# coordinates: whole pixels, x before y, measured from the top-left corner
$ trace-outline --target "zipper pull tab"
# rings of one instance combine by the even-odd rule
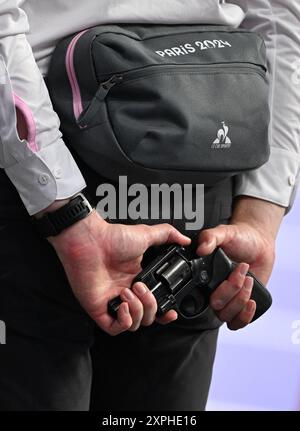
[[[100,110],[105,99],[112,88],[123,81],[123,76],[119,75],[113,75],[110,79],[105,82],[101,83],[95,95],[87,109],[83,111],[81,115],[77,121],[78,126],[81,128],[87,127],[96,115],[99,114],[99,110]]]
[[[101,83],[101,84],[95,96],[100,102],[104,101],[110,91],[115,85],[120,84],[123,80],[123,76],[119,75],[115,75],[105,82]]]

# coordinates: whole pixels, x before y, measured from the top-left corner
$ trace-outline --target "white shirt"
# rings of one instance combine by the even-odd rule
[[[104,23],[136,22],[141,23],[203,23],[226,24],[244,27],[258,31],[264,38],[267,44],[271,77],[271,158],[262,168],[237,176],[235,195],[247,195],[267,200],[286,207],[291,205],[300,168],[300,0],[231,0],[230,4],[216,0],[9,0],[0,0],[0,163],[17,189],[29,213],[33,214],[49,206],[53,201],[70,197],[85,187],[85,181],[63,141],[59,129],[59,120],[52,107],[42,76],[46,74],[53,49],[60,39],[83,29]],[[16,129],[15,104],[24,112],[29,128],[28,141],[19,141]]]

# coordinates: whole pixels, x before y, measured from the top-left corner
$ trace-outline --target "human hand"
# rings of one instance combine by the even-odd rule
[[[258,199],[245,198],[237,203],[230,225],[220,225],[215,228],[203,231],[199,237],[199,246],[196,252],[200,255],[207,255],[212,253],[219,245],[233,261],[240,263],[226,280],[215,290],[210,299],[210,303],[220,320],[226,322],[229,329],[236,330],[244,327],[251,322],[256,310],[256,303],[251,298],[253,283],[253,279],[246,275],[249,269],[260,281],[266,285],[271,275],[275,258],[275,241],[277,232],[284,213],[284,208]]]
[[[184,246],[190,244],[190,239],[184,236],[171,226],[166,224],[154,226],[139,225],[135,226],[128,226],[117,224],[108,224],[95,211],[86,218],[70,227],[57,236],[49,238],[63,265],[72,289],[75,295],[84,309],[101,328],[110,335],[116,335],[127,330],[135,332],[141,325],[148,326],[154,322],[157,309],[157,304],[155,298],[148,288],[143,283],[137,283],[129,290],[133,279],[141,270],[141,263],[144,253],[150,246],[168,243],[177,243]],[[107,303],[119,294],[124,301],[119,308],[117,321],[107,313]],[[177,313],[173,309],[164,316],[156,320],[163,325],[177,319]]]

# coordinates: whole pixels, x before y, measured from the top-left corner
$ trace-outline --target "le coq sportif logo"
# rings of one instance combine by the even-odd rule
[[[228,149],[230,148],[232,143],[231,140],[228,135],[229,131],[229,128],[224,121],[221,122],[222,127],[218,130],[217,135],[217,137],[213,143],[212,146],[213,149]]]

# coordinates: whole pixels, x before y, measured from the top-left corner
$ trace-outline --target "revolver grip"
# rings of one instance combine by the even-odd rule
[[[259,282],[251,272],[248,272],[249,277],[250,276],[254,279],[254,283],[251,298],[252,299],[256,302],[256,311],[254,316],[252,320],[252,322],[259,318],[262,315],[271,307],[272,303],[272,297],[268,290]]]
[[[212,293],[223,281],[227,279],[230,274],[238,264],[232,262],[222,249],[218,248],[215,252],[213,259],[213,268],[212,277],[209,284],[209,289]],[[254,316],[252,322],[259,318],[262,315],[271,307],[272,303],[272,296],[262,283],[257,280],[254,275],[250,271],[246,274],[254,279],[253,289],[251,297],[256,303],[256,311]]]

